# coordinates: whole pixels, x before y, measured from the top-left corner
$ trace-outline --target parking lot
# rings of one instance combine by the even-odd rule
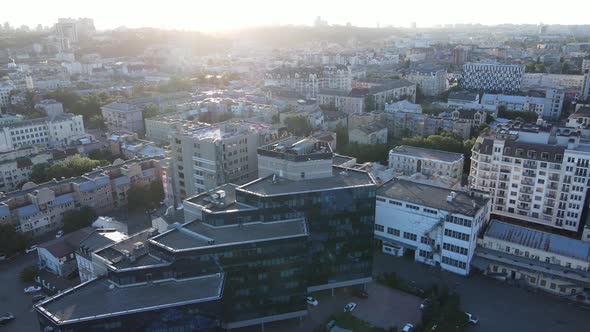
[[[4,326],[0,326],[0,332],[9,331],[39,331],[39,327],[36,315],[33,311],[32,306],[32,299],[33,295],[23,293],[24,288],[31,285],[22,283],[19,278],[20,271],[25,267],[31,265],[36,264],[37,258],[36,253],[30,253],[25,255],[21,255],[9,261],[0,262],[0,315],[10,311],[15,317],[15,320]]]
[[[309,306],[309,315],[304,318],[265,324],[264,331],[279,332],[279,331],[308,332],[327,323],[332,314],[342,312],[344,307],[348,303],[353,302],[358,305],[352,313],[355,317],[369,322],[374,325],[388,329],[393,326],[403,327],[407,323],[416,323],[420,321],[421,317],[419,306],[421,299],[383,286],[376,283],[367,284],[368,299],[364,299],[353,296],[349,289],[335,289],[333,297],[330,290],[310,294],[319,301],[319,306]],[[262,331],[261,326],[252,326],[238,330],[242,332]]]

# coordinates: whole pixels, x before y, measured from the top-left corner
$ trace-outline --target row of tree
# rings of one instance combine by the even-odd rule
[[[96,168],[102,166],[106,166],[110,164],[108,160],[96,160],[77,155],[64,162],[55,164],[51,166],[45,163],[33,165],[31,180],[36,183],[41,183],[49,181],[54,178],[57,179],[75,177],[91,171]]]
[[[62,103],[65,111],[81,115],[83,116],[85,124],[88,128],[104,128],[105,126],[100,107],[117,99],[117,96],[104,91],[88,95],[81,95],[66,89],[61,88],[50,92],[45,96],[48,98],[54,99]]]

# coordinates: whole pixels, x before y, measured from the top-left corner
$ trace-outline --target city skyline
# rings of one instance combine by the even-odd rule
[[[11,3],[11,16],[8,22],[15,27],[26,25],[33,28],[40,24],[44,26],[52,26],[58,17],[87,17],[94,18],[97,29],[111,29],[123,26],[132,28],[147,27],[204,31],[211,32],[274,24],[289,25],[311,25],[318,16],[330,24],[349,24],[367,27],[386,26],[407,27],[415,22],[418,27],[434,27],[439,25],[476,23],[486,25],[511,24],[547,24],[576,25],[588,23],[583,11],[556,12],[549,7],[534,6],[532,1],[513,2],[506,0],[500,0],[485,10],[474,11],[472,2],[465,0],[454,1],[450,4],[430,0],[418,2],[394,4],[383,0],[368,1],[364,6],[338,6],[338,2],[328,1],[319,3],[306,0],[299,1],[295,4],[280,4],[267,0],[254,0],[247,3],[229,0],[195,4],[185,0],[170,0],[165,7],[142,3],[136,1],[116,2],[112,0],[103,1],[100,7],[85,6],[71,0],[59,0],[50,4],[36,1],[24,1]],[[564,8],[574,8],[580,2],[576,0],[566,0],[561,3]]]

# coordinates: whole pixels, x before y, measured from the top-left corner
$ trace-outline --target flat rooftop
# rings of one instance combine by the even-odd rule
[[[200,194],[187,198],[185,201],[201,206],[203,209],[211,211],[225,211],[234,210],[249,209],[250,207],[237,203],[235,196],[235,192],[238,185],[232,184],[224,184],[224,185]],[[219,197],[220,192],[224,197]]]
[[[70,323],[79,321],[90,320],[151,310],[162,308],[216,300],[221,297],[224,276],[221,273],[194,278],[152,283],[110,288],[111,284],[107,279],[97,279],[80,285],[40,303],[35,306],[36,310],[58,323]]]
[[[492,220],[484,236],[489,237],[536,249],[586,261],[590,261],[590,242],[583,241],[532,229],[512,224],[506,223],[496,220]]]
[[[182,225],[175,225],[176,227],[155,237],[149,241],[175,250],[179,250],[203,248],[215,246],[236,244],[269,240],[288,237],[305,236],[309,234],[304,219],[292,219],[292,220],[272,222],[258,222],[220,226],[215,227],[199,221],[195,221]]]
[[[472,196],[468,193],[460,191],[454,191],[449,189],[400,179],[393,179],[380,187],[377,191],[377,196],[385,197],[422,205],[468,216],[473,216],[486,204],[489,199]],[[456,192],[456,196],[450,203],[447,198],[452,192]]]
[[[463,159],[463,154],[438,150],[417,147],[402,145],[394,148],[390,150],[390,154],[394,153],[399,155],[410,156],[428,160],[432,160],[446,162],[455,162]]]
[[[274,182],[272,176],[259,179],[239,187],[237,190],[264,196],[281,195],[292,193],[298,193],[311,192],[354,187],[361,186],[367,186],[375,184],[370,175],[366,172],[337,166],[333,166],[332,171],[332,177],[293,181],[277,176]]]

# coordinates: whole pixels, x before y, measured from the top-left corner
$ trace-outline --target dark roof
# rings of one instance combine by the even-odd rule
[[[347,163],[355,159],[355,158],[352,157],[335,154],[334,154],[332,159],[334,167],[335,166],[339,166],[343,164]]]
[[[398,154],[407,156],[411,156],[424,159],[448,162],[455,162],[464,158],[462,153],[450,152],[439,150],[423,148],[403,145],[393,148],[390,152]]]
[[[304,219],[292,219],[292,220],[272,222],[258,222],[220,226],[212,226],[199,221],[195,221],[182,225],[174,225],[175,228],[161,234],[151,239],[151,241],[169,248],[177,250],[203,248],[221,245],[228,245],[261,241],[267,241],[275,239],[288,237],[307,236],[308,232]]]
[[[533,160],[552,162],[561,162],[561,159],[556,159],[556,155],[561,155],[562,158],[565,151],[565,147],[556,145],[543,144],[537,143],[520,142],[512,140],[505,140],[504,147],[503,156],[516,157]],[[474,144],[474,150],[482,154],[492,155],[492,153],[494,140],[490,138],[484,138],[482,142]],[[534,157],[529,156],[529,151],[535,152]],[[547,158],[543,158],[543,153],[548,153]],[[517,154],[518,150],[522,150],[522,155]]]
[[[194,303],[217,300],[221,297],[224,276],[220,274],[215,274],[195,278],[131,285],[124,287],[108,287],[112,284],[106,279],[96,279],[88,282],[66,291],[36,305],[35,308],[44,315],[58,323],[72,323],[82,320],[93,320],[110,316],[124,315],[136,312],[155,310],[168,307],[172,307]]]
[[[475,101],[478,94],[476,92],[464,91],[451,91],[449,95],[448,99],[460,100],[467,101]]]
[[[272,176],[265,177],[236,188],[239,191],[244,191],[263,196],[282,195],[293,193],[298,193],[320,191],[360,186],[370,186],[375,185],[373,180],[369,174],[365,172],[334,166],[332,176],[330,177],[294,181],[279,177],[273,183]]]
[[[455,191],[456,197],[450,202],[446,199],[453,191],[449,189],[400,179],[394,179],[389,181],[380,187],[377,192],[378,196],[386,197],[439,209],[468,216],[474,216],[490,199],[471,196],[469,193],[461,191]]]
[[[590,117],[590,107],[584,106],[583,106],[579,108],[578,109],[575,113],[570,115],[569,118],[575,118]]]
[[[87,227],[82,229],[63,235],[65,236],[60,237],[39,245],[40,248],[43,248],[50,252],[53,256],[58,258],[63,257],[75,252],[79,247],[81,242],[93,233],[96,230],[90,227]]]

